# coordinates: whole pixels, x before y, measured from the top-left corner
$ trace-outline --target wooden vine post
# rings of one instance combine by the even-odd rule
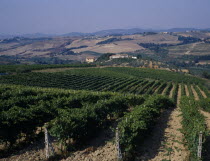
[[[199,139],[198,150],[197,155],[199,160],[201,160],[202,154],[202,131],[200,131],[199,135]]]
[[[45,125],[45,154],[47,159],[49,159],[50,155],[50,151],[52,156],[53,154],[54,156],[54,150],[51,144],[48,133],[47,127]]]
[[[116,131],[116,142],[117,156],[117,161],[122,161],[122,154],[120,149],[119,136],[119,131],[117,126]]]
[[[45,126],[45,154],[47,159],[49,159],[49,141],[47,128]]]

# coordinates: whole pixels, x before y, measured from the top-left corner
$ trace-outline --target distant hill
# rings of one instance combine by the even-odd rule
[[[90,33],[86,33],[76,32],[72,32],[70,33],[64,34],[61,36],[68,36],[77,37],[86,36],[90,36],[92,34]]]
[[[0,39],[10,39],[16,37],[32,38],[41,38],[50,37],[54,37],[58,35],[54,34],[47,34],[39,33],[36,33],[32,34],[15,34],[17,35],[13,34],[15,35],[4,34],[0,34]]]
[[[168,29],[165,31],[170,32],[180,32],[193,31],[210,31],[210,28],[204,29],[190,28],[171,28],[173,29]]]
[[[0,34],[0,39],[7,39],[15,37],[15,35],[4,34]]]
[[[156,32],[155,30],[151,29],[143,29],[137,28],[134,28],[130,29],[116,29],[104,30],[92,33],[95,35],[103,36],[116,34],[120,34],[124,35],[131,34],[139,33],[148,32]]]
[[[151,32],[178,32],[195,31],[210,31],[210,28],[203,29],[191,28],[180,28],[162,29],[158,29],[160,30],[154,29],[146,29],[136,28],[133,28],[129,29],[113,29],[103,30],[91,33],[74,32],[63,34],[57,35],[59,34],[50,34],[36,33],[32,34],[14,35],[4,34],[0,34],[0,39],[4,39],[16,37],[18,36],[19,37],[33,38],[48,37],[65,36],[77,37],[90,36],[99,36],[116,35],[130,35],[138,33]]]
[[[99,36],[116,35],[130,35],[138,33],[151,32],[178,32],[195,31],[210,31],[210,28],[204,29],[188,28],[179,28],[163,29],[158,30],[156,29],[146,29],[136,28],[132,28],[130,29],[113,29],[103,30],[91,33],[71,32],[73,33],[64,34],[64,36]]]

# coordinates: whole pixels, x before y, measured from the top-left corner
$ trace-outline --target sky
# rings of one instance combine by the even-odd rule
[[[157,29],[178,28],[176,27],[185,28],[191,27],[196,28],[210,28],[210,23],[209,19],[210,15],[210,0],[0,0],[0,34],[26,34],[35,33],[60,34],[74,32],[93,32],[108,29],[144,28]]]

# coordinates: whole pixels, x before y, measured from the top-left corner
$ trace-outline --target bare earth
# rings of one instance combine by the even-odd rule
[[[43,160],[45,159],[44,142],[44,137],[43,140],[42,140],[38,142],[34,145],[32,145],[20,151],[16,154],[6,158],[0,159],[0,161],[34,161]]]
[[[174,89],[175,87],[174,83],[173,86],[170,92],[169,98],[172,98]]]
[[[116,161],[117,152],[114,140],[115,136],[115,133],[109,128],[100,132],[99,136],[96,137],[89,142],[87,148],[75,152],[69,157],[65,160],[61,160],[64,161]],[[115,128],[117,125],[117,123],[114,123],[112,127]]]
[[[191,49],[189,50],[184,54],[186,55],[190,55],[190,52],[195,48],[198,43],[196,43],[192,44],[193,45],[189,48]]]
[[[204,98],[208,98],[207,97],[204,91],[199,88],[201,87],[197,86]]]
[[[210,113],[208,112],[206,112],[202,110],[199,111],[206,117],[205,121],[206,119],[206,124],[208,129],[210,130]]]
[[[164,95],[166,90],[168,86],[169,85],[167,85],[162,92],[161,95]]]
[[[93,139],[90,140],[87,146],[82,149],[72,153],[68,158],[61,160],[64,161],[111,161],[115,161],[116,159],[117,153],[115,143],[111,140],[114,140],[114,132],[109,128],[104,131],[101,131],[99,135]],[[8,157],[4,159],[0,159],[0,161],[32,161],[45,160],[45,158],[44,137],[43,139],[36,143],[36,144],[29,146],[29,147],[22,150],[15,155]],[[53,143],[53,147],[57,150],[56,146],[57,147],[55,143]]]
[[[199,97],[193,86],[191,84],[191,87],[195,100],[199,100]]]
[[[98,150],[94,150],[93,148],[93,152],[91,148],[83,150],[84,151],[78,151],[76,152],[70,157],[65,160],[61,160],[64,161],[116,161],[116,156],[117,152],[114,144],[110,142],[103,146],[96,149]],[[88,150],[90,149],[91,151]]]
[[[187,85],[185,85],[186,96],[190,97],[189,96],[189,91]]]

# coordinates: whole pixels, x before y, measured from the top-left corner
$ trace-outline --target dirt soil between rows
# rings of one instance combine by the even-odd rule
[[[191,87],[195,100],[199,100],[199,97],[193,86],[191,84]]]
[[[186,96],[190,97],[189,96],[189,91],[187,85],[185,85]]]

